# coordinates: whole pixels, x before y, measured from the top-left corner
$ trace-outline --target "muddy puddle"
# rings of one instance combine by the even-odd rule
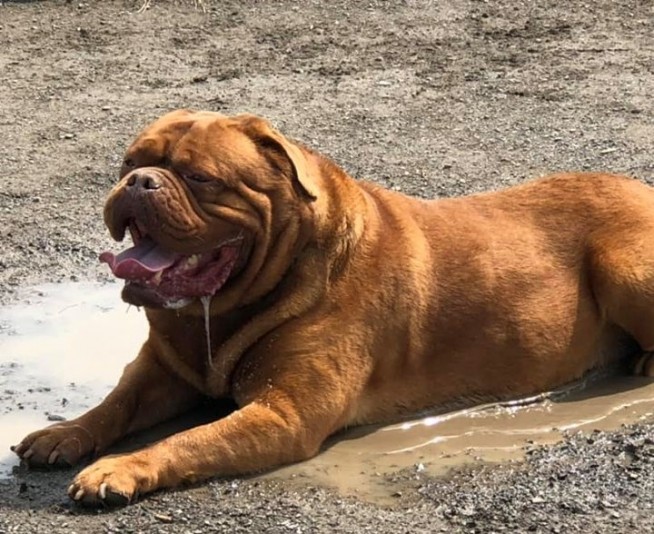
[[[312,460],[277,470],[263,477],[325,485],[362,498],[379,501],[390,500],[395,489],[387,482],[385,475],[406,467],[439,476],[452,467],[479,461],[496,462],[520,459],[528,445],[557,442],[565,431],[611,429],[650,417],[654,412],[654,381],[636,377],[596,375],[584,381],[556,391],[519,401],[481,406],[380,427],[351,429],[331,440],[324,452]],[[119,284],[76,283],[59,285],[46,285],[28,290],[20,304],[0,308],[0,477],[10,476],[17,459],[7,450],[26,433],[59,418],[71,418],[98,403],[117,380],[124,365],[134,357],[146,335],[147,327],[144,314],[121,302]],[[150,438],[189,426],[195,421],[189,418],[151,434]],[[206,422],[207,413],[194,418],[199,422]],[[147,434],[132,442],[142,443],[148,440]]]
[[[522,459],[526,449],[535,445],[556,443],[567,432],[617,429],[621,425],[648,419],[654,412],[654,381],[646,378],[597,374],[567,388],[515,402],[486,405],[375,428],[352,429],[331,440],[325,452],[309,461],[283,468],[264,476],[330,486],[341,492],[376,502],[392,502],[396,489],[384,475],[406,468],[438,476],[446,474],[449,469],[473,463],[514,461]]]
[[[6,476],[17,463],[15,455],[9,452],[9,446],[18,442],[26,433],[52,423],[61,418],[72,418],[98,403],[118,379],[126,363],[133,359],[147,335],[147,325],[144,313],[129,307],[120,300],[120,284],[69,283],[45,285],[25,290],[21,303],[0,308],[0,476]]]

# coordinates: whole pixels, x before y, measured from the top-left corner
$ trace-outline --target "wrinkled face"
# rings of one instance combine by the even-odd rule
[[[280,219],[292,216],[295,206],[312,199],[311,193],[299,182],[296,162],[300,154],[262,120],[252,116],[226,117],[216,113],[180,110],[166,115],[145,130],[127,151],[120,174],[120,181],[112,190],[105,206],[105,221],[113,238],[120,241],[128,233],[135,245],[118,254],[104,252],[99,259],[108,264],[115,276],[126,281],[123,297],[127,302],[143,306],[180,308],[197,299],[214,297],[234,285],[249,272],[250,279],[256,276],[274,239],[274,228],[284,224]]]

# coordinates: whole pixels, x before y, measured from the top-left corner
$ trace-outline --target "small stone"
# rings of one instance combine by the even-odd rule
[[[175,520],[172,516],[164,514],[154,514],[154,518],[164,523],[171,523]]]

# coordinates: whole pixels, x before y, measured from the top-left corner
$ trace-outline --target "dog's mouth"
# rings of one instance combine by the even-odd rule
[[[134,246],[117,254],[107,251],[99,255],[100,261],[108,264],[115,276],[126,281],[126,288],[133,288],[139,296],[136,300],[168,307],[178,307],[188,304],[192,299],[213,296],[223,287],[235,270],[243,248],[243,236],[238,236],[227,239],[211,250],[194,254],[183,254],[165,248],[156,242],[137,221],[133,220],[127,224]]]

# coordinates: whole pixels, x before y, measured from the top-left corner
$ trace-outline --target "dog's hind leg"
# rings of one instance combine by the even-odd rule
[[[591,268],[593,283],[593,290],[600,310],[607,322],[618,326],[634,338],[642,352],[634,359],[633,372],[640,375],[654,376],[654,207],[651,211],[651,224],[643,225],[643,217],[634,217],[633,224],[626,224],[618,231],[605,232],[591,245]]]
[[[639,375],[651,377],[654,377],[654,351],[646,351],[638,355],[634,360],[632,370],[635,375]]]

